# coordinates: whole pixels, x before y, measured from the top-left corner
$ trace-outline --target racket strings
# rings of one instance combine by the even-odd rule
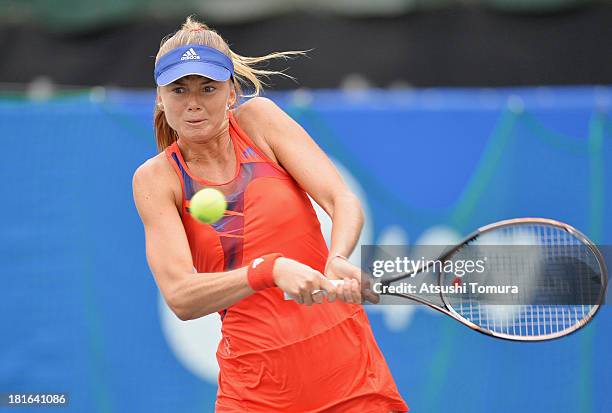
[[[445,296],[447,302],[458,315],[481,328],[496,334],[523,338],[560,335],[574,330],[587,323],[597,310],[597,299],[601,292],[602,284],[598,261],[591,250],[573,235],[562,228],[544,224],[520,224],[496,229],[472,241],[471,248],[464,248],[453,258],[486,259],[488,268],[481,279],[474,279],[482,283],[499,283],[519,285],[525,289],[517,296],[506,294],[490,303],[481,295],[459,294]],[[480,245],[504,245],[497,248],[482,248],[482,255],[478,255]],[[453,273],[444,278],[448,284],[455,278]]]

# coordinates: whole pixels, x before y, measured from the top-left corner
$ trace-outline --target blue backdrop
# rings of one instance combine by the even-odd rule
[[[132,202],[131,177],[138,165],[156,153],[152,130],[152,92],[110,92],[103,96],[98,92],[67,95],[43,102],[0,98],[0,125],[3,146],[0,254],[2,279],[0,310],[0,392],[69,392],[71,412],[212,412],[216,391],[213,370],[188,358],[194,350],[182,349],[169,321],[146,263],[142,227]],[[611,87],[558,88],[341,92],[297,92],[269,95],[303,125],[348,176],[368,211],[368,232],[361,241],[372,243],[390,239],[416,242],[433,233],[462,235],[491,221],[520,216],[545,216],[570,223],[599,243],[612,243],[612,132],[609,112],[612,101]],[[612,335],[612,313],[606,305],[591,325],[568,338],[547,343],[527,344],[504,342],[473,333],[456,322],[416,306],[402,323],[392,322],[393,313],[369,308],[372,326],[402,394],[414,412],[609,412],[612,363],[608,348]],[[208,342],[200,352],[215,352]]]

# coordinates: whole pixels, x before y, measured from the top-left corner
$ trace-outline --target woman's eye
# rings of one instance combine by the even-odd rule
[[[209,93],[214,91],[215,89],[215,87],[211,86],[205,86],[204,89],[205,92]]]
[[[177,87],[171,90],[174,91],[172,92],[179,94],[183,93],[185,92],[185,88],[183,87]]]

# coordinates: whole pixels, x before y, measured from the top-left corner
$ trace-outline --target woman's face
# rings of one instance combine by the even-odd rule
[[[230,80],[222,82],[212,80],[208,78],[196,75],[190,75],[179,79],[168,85],[159,88],[158,97],[158,102],[162,104],[166,119],[171,127],[176,131],[181,139],[195,141],[205,141],[227,130],[227,106],[234,104],[235,94]]]

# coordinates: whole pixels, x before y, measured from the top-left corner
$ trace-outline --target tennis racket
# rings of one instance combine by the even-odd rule
[[[382,296],[394,296],[418,302],[449,316],[476,331],[492,337],[520,341],[543,341],[565,336],[587,325],[603,304],[607,283],[607,272],[603,255],[587,237],[571,226],[554,220],[538,218],[521,218],[497,222],[480,228],[456,245],[447,249],[435,260],[428,260],[428,264],[409,272],[376,278],[370,278],[374,290]],[[463,294],[449,293],[449,287],[474,284],[482,285],[487,284],[496,285],[501,283],[520,285],[522,294],[504,294],[492,301],[491,294],[471,293],[467,287]],[[420,273],[432,274],[434,282],[439,288],[439,294],[404,293],[390,287],[416,277]],[[487,261],[483,272],[464,273],[460,278],[454,270],[432,269],[436,264],[469,260],[477,261],[483,259]],[[338,286],[342,280],[331,280]]]

